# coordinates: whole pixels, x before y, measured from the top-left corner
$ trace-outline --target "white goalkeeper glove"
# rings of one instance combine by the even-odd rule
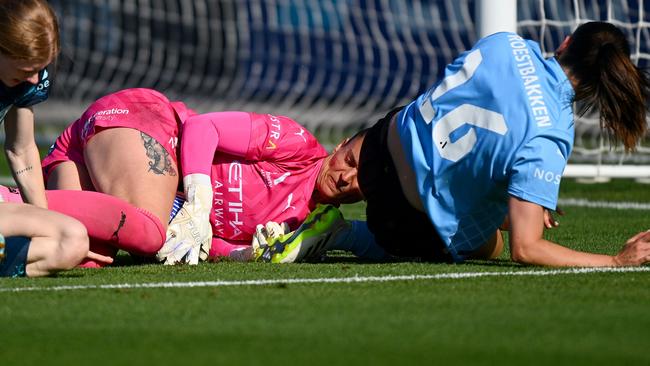
[[[302,224],[295,231],[291,232],[285,222],[281,225],[274,222],[269,222],[263,227],[259,224],[252,240],[254,262],[289,263],[305,261],[316,259],[325,253],[335,242],[335,238],[341,230],[349,228],[349,224],[344,218],[342,214],[334,205],[317,205],[316,209],[310,213]]]
[[[253,251],[262,250],[268,246],[270,241],[278,238],[282,235],[289,232],[290,228],[286,222],[278,223],[273,221],[269,221],[264,225],[259,224],[256,226],[256,230],[253,236],[252,243]]]
[[[157,259],[167,265],[171,265],[179,263],[198,264],[199,260],[207,259],[211,245],[212,229],[209,219],[213,197],[210,177],[204,174],[191,174],[184,177],[183,181],[186,200],[178,213],[170,223],[167,230],[165,243],[156,255]]]

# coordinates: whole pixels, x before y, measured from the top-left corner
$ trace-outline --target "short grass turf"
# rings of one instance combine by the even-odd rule
[[[536,270],[551,274],[550,269],[520,266],[508,260],[507,250],[497,261],[473,261],[459,265],[408,262],[392,263],[364,263],[344,253],[334,253],[322,263],[281,265],[225,262],[189,266],[131,265],[128,256],[120,256],[120,266],[100,270],[76,269],[51,278],[35,279],[0,279],[0,365],[115,365],[232,364],[236,365],[339,364],[369,364],[584,365],[649,364],[650,326],[650,272],[541,275],[524,275]],[[565,207],[560,227],[546,232],[548,238],[573,248],[614,255],[628,236],[650,227],[650,211]],[[650,186],[619,180],[605,185],[581,185],[565,179],[560,198],[581,198],[603,201],[650,202]],[[151,284],[164,282],[239,281],[277,279],[269,285],[241,285],[183,288],[91,288],[49,291],[46,287]],[[476,278],[438,278],[376,282],[332,283],[290,283],[292,279],[464,274],[480,272],[502,274]],[[363,219],[363,204],[345,208],[346,217]]]

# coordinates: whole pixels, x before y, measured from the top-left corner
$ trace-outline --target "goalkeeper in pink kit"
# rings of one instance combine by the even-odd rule
[[[167,224],[178,183],[175,152],[182,119],[194,113],[182,104],[169,102],[162,94],[146,89],[130,89],[108,95],[94,102],[77,121],[73,122],[58,138],[43,161],[44,173],[47,189],[46,193],[52,209],[76,218],[84,224],[88,232],[92,252],[113,257],[119,248],[140,256],[153,256],[165,241]],[[3,187],[0,193],[6,201],[21,201],[21,196]],[[88,259],[82,266],[101,266],[105,264]]]
[[[183,174],[183,183],[187,200],[179,215],[186,215],[187,225],[169,229],[167,242],[157,256],[172,264],[196,256],[191,248],[206,247],[205,237],[211,237],[208,250],[204,249],[203,257],[228,256],[246,260],[253,259],[250,244],[258,225],[271,221],[285,224],[285,231],[296,230],[319,203],[336,204],[360,201],[362,197],[356,181],[356,162],[350,160],[352,155],[344,142],[330,155],[306,129],[287,117],[243,112],[215,112],[190,117],[184,122],[181,142],[180,157]],[[363,236],[363,230],[343,230],[347,235],[341,235],[337,248],[350,249],[361,255],[377,256],[374,251],[382,252],[368,236],[365,241],[351,238]],[[344,229],[346,225],[364,225],[357,222],[345,224],[339,212],[330,206],[323,206],[313,215],[323,215],[317,219],[332,220],[323,235],[331,235],[336,228],[331,227],[338,218],[339,229]],[[305,257],[305,253],[299,257],[291,257],[291,261]],[[316,251],[335,248],[331,246]],[[272,253],[267,253],[270,261]]]
[[[287,223],[289,230],[296,230],[318,203],[329,203],[336,204],[359,201],[362,197],[353,172],[348,172],[349,167],[355,167],[356,163],[350,160],[351,154],[341,154],[344,144],[340,145],[331,156],[306,129],[287,117],[243,112],[216,112],[191,117],[184,123],[181,144],[181,162],[186,193],[190,199],[192,192],[206,191],[206,200],[211,198],[211,210],[207,211],[213,236],[210,256],[229,256],[234,251],[247,250],[258,224],[270,221]]]
[[[246,260],[293,261],[319,254],[328,249],[345,249],[363,257],[378,259],[384,256],[363,222],[346,222],[335,208],[318,204],[337,204],[360,201],[362,197],[356,181],[356,165],[354,149],[360,149],[360,141],[354,138],[343,141],[330,155],[305,128],[287,117],[241,112],[218,112],[198,115],[179,102],[170,102],[160,93],[147,89],[127,89],[104,97],[93,103],[83,115],[62,133],[43,162],[48,189],[65,190],[48,192],[49,198],[54,204],[52,208],[76,217],[87,226],[93,251],[113,256],[119,248],[145,257],[156,255],[168,264],[183,262],[196,263],[200,258],[228,256]],[[260,225],[271,221],[285,224],[285,231],[300,229],[290,244],[295,247],[271,246],[275,250],[282,249],[284,253],[271,253],[263,246],[253,253],[250,241],[256,233],[260,238]],[[186,198],[176,216],[168,222],[181,176]],[[318,248],[304,248],[306,243],[311,236],[317,236]],[[71,190],[97,191],[105,193],[79,192],[68,201],[64,196],[76,194]],[[78,194],[95,194],[86,199]],[[62,196],[57,200],[49,196]]]

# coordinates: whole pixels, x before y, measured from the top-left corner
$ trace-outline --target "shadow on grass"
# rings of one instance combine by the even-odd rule
[[[437,265],[444,264],[452,264],[454,263],[436,262],[430,262],[422,260],[419,258],[396,258],[385,260],[370,260],[359,258],[349,254],[336,252],[333,254],[329,254],[319,259],[308,263],[320,263],[335,264],[339,263],[352,264],[376,264],[399,263],[417,263]],[[467,265],[470,266],[498,267],[503,268],[523,268],[521,264],[505,259],[498,258],[493,260],[468,260],[463,263],[454,265],[461,266]]]
[[[315,264],[323,263],[324,264],[386,264],[413,263],[437,265],[452,264],[443,262],[432,262],[424,261],[419,258],[395,258],[383,260],[373,260],[360,258],[348,253],[341,251],[334,251],[314,260],[306,261],[306,263]],[[152,264],[158,264],[155,258],[135,256],[126,252],[120,251],[115,258],[114,263],[108,267],[133,267]],[[507,259],[498,258],[493,260],[468,260],[460,264],[454,264],[457,266],[497,267],[502,268],[522,268],[522,265]],[[72,272],[62,272],[56,277],[83,277],[84,274]],[[235,262],[227,258],[220,258],[212,263],[229,262]]]
[[[477,267],[491,267],[519,269],[527,267],[519,263],[504,259],[495,259],[493,260],[469,260],[464,263],[465,264]]]

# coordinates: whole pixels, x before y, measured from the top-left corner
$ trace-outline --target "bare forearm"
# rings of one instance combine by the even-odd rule
[[[629,239],[623,248],[616,256],[612,256],[576,251],[543,239],[544,209],[540,206],[512,196],[509,201],[509,218],[511,223],[510,240],[511,258],[515,261],[526,264],[553,266],[570,266],[591,267],[614,266],[637,266],[650,261],[650,232],[642,232]]]
[[[17,185],[21,192],[24,202],[30,203],[43,208],[47,208],[47,201],[45,195],[43,178],[40,163],[40,156],[37,148],[35,144],[31,144],[21,149],[7,149],[6,152],[8,162]]]
[[[512,259],[518,262],[526,264],[562,267],[570,266],[581,267],[593,267],[616,266],[617,264],[613,256],[578,251],[570,249],[546,240],[541,239],[536,243],[526,246],[526,249],[520,249],[512,250]]]
[[[4,146],[8,162],[14,178],[21,192],[24,202],[30,203],[43,208],[47,208],[47,202],[44,190],[44,184],[41,167],[39,151],[34,140],[34,116],[31,107],[13,107],[8,113],[4,124],[6,137]]]

